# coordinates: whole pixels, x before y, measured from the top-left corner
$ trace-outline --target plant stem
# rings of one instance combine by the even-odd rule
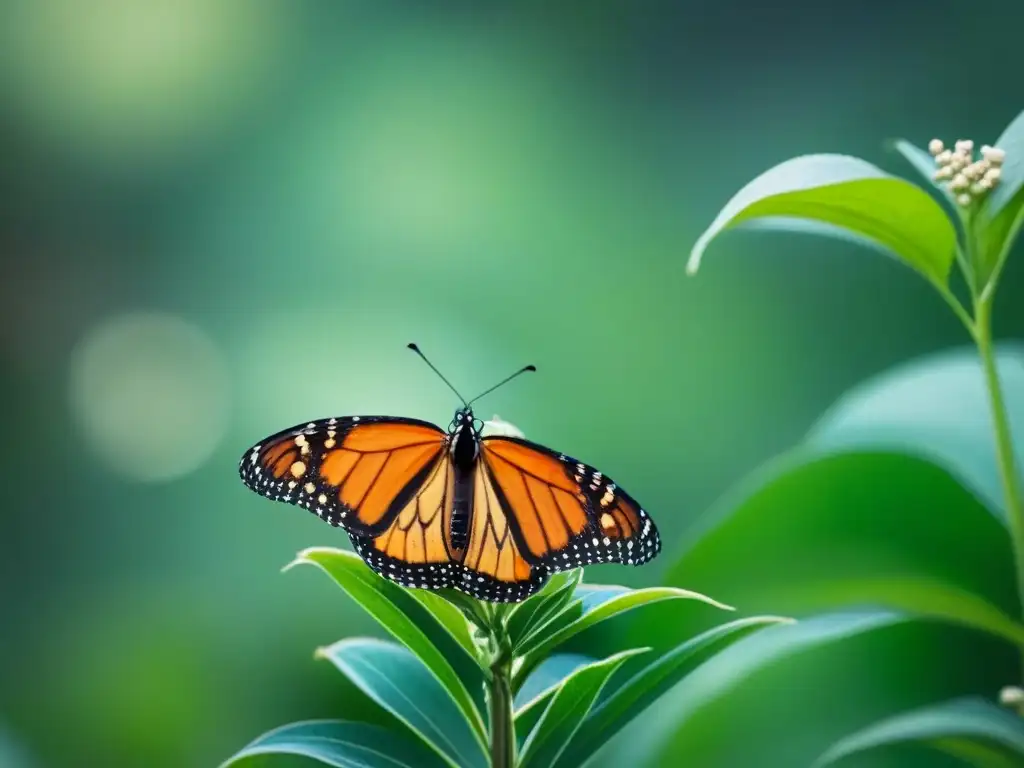
[[[492,768],[514,768],[516,761],[516,747],[513,714],[513,699],[511,687],[511,658],[499,659],[491,668],[491,677],[488,684],[488,693],[490,717],[490,752]]]
[[[1024,616],[1024,505],[1009,422],[1001,384],[999,379],[993,346],[991,325],[992,309],[992,296],[978,300],[975,308],[976,322],[976,340],[984,371],[990,404],[995,435],[997,464],[1003,489],[1017,572],[1017,586]]]

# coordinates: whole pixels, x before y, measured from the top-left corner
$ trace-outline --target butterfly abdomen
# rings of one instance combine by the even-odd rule
[[[473,501],[473,481],[472,474],[456,467],[455,471],[454,492],[451,522],[450,539],[452,549],[457,552],[463,552],[468,544],[470,521],[470,512]]]
[[[452,549],[456,552],[464,552],[468,545],[471,509],[473,504],[473,493],[474,487],[473,474],[477,459],[478,449],[475,433],[468,431],[458,431],[453,439],[452,454],[454,470],[454,482],[450,537]]]

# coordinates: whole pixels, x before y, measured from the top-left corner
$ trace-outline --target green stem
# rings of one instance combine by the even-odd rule
[[[491,675],[488,684],[488,693],[490,717],[490,755],[492,768],[514,768],[516,761],[516,746],[513,715],[513,699],[511,685],[511,658],[499,660],[491,667]]]
[[[1017,585],[1024,616],[1024,506],[1007,411],[997,369],[992,337],[992,299],[990,295],[976,304],[976,340],[984,371],[989,398],[995,435],[997,464],[1003,489],[1017,572]]]

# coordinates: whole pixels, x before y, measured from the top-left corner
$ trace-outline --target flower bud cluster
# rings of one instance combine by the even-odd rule
[[[985,145],[981,147],[980,158],[976,158],[974,152],[974,143],[970,140],[957,140],[952,150],[945,148],[941,140],[933,139],[928,146],[930,154],[934,157],[937,169],[933,177],[937,182],[943,182],[945,187],[952,193],[960,206],[967,207],[977,200],[982,198],[997,185],[1000,179],[1005,158],[1005,152],[1001,149]]]

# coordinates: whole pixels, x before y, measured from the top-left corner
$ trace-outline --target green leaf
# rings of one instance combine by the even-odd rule
[[[986,201],[986,208],[990,216],[995,216],[1005,207],[1010,204],[1024,186],[1024,111],[1022,111],[1007,127],[993,145],[1005,151],[1006,157],[1002,169],[1000,181]]]
[[[890,142],[891,148],[901,154],[921,176],[926,183],[928,189],[932,190],[940,202],[945,206],[947,214],[955,224],[959,219],[959,208],[956,203],[953,195],[945,185],[935,182],[934,175],[937,168],[934,159],[929,152],[903,139],[895,139]]]
[[[950,219],[935,200],[923,190],[907,181],[888,175],[875,166],[857,158],[832,154],[800,156],[775,166],[746,185],[729,201],[692,249],[686,270],[692,274],[698,270],[704,251],[712,240],[725,231],[755,221],[783,220],[775,228],[807,230],[807,226],[794,227],[789,220],[801,220],[811,225],[814,231],[870,242],[911,266],[931,281],[944,286],[947,282],[956,247],[956,232]]]
[[[550,700],[557,691],[561,683],[578,669],[598,661],[591,657],[580,654],[553,654],[539,664],[535,671],[527,678],[515,699],[515,726],[520,745],[530,733],[543,714]]]
[[[1024,642],[1024,629],[1016,619],[1017,600],[1008,531],[975,497],[944,470],[920,458],[898,454],[853,452],[819,456],[799,453],[773,464],[720,504],[704,525],[702,534],[668,572],[667,583],[696,584],[748,610],[797,616],[860,605],[879,605],[977,628],[1017,643]]]
[[[560,768],[572,768],[583,764],[631,721],[649,708],[668,690],[706,661],[732,644],[765,627],[790,621],[779,617],[763,616],[742,619],[716,627],[679,645],[637,672],[594,708],[576,732],[561,758],[556,765]]]
[[[745,763],[723,761],[715,763],[690,746],[709,726],[735,735],[732,724],[721,710],[729,708],[729,696],[740,690],[755,673],[778,664],[785,659],[799,656],[815,649],[906,622],[906,618],[892,611],[858,611],[818,616],[795,623],[772,626],[748,636],[717,654],[684,678],[660,699],[657,710],[662,716],[649,718],[641,732],[642,738],[626,739],[619,762],[640,765],[673,765],[680,755],[686,754],[694,765],[740,765]],[[722,705],[713,724],[703,715],[706,708],[712,708],[719,701]],[[800,765],[800,761],[789,761],[787,765]],[[783,701],[793,695],[788,692]],[[724,738],[736,739],[723,733]]]
[[[996,765],[1003,759],[1008,766],[1024,765],[1024,719],[982,699],[970,698],[947,702],[896,715],[869,726],[839,741],[815,762],[814,768],[819,768],[841,762],[846,758],[864,752],[907,743],[920,743],[950,754],[959,756],[970,755],[970,763],[977,766]]]
[[[534,596],[514,607],[508,616],[506,630],[514,649],[517,649],[530,633],[563,609],[573,597],[573,593],[582,578],[582,569],[577,568],[570,571],[557,573],[552,576],[547,584]]]
[[[463,648],[475,659],[480,662],[475,645],[472,638],[469,621],[463,611],[453,602],[433,592],[422,589],[412,589],[408,592],[420,602]]]
[[[471,727],[449,694],[419,660],[405,647],[390,642],[366,638],[348,638],[318,650],[317,655],[330,661],[368,696],[391,713],[426,744],[444,758],[454,768],[487,765],[486,756]]]
[[[261,736],[222,764],[221,768],[263,765],[264,757],[272,755],[288,755],[306,757],[335,768],[447,768],[446,764],[437,754],[402,734],[377,726],[362,723],[332,720],[319,720],[294,723],[271,731]]]
[[[934,174],[937,168],[933,157],[925,150],[904,139],[896,139],[891,141],[891,147],[905,158],[920,175],[927,182],[934,188],[942,192],[944,197],[951,199],[945,187],[934,183]]]
[[[541,660],[561,644],[578,634],[618,615],[652,604],[668,600],[697,600],[723,610],[734,610],[734,609],[702,594],[689,590],[672,587],[654,587],[644,589],[625,591],[601,602],[571,623],[540,638],[536,645],[526,652],[520,665],[513,676],[513,690],[518,690],[525,679]],[[576,603],[569,605],[565,610],[571,609]]]
[[[948,470],[983,499],[987,506],[1004,516],[1004,498],[997,468],[986,384],[977,352],[972,346],[925,356],[896,367],[861,384],[843,396],[816,424],[806,439],[812,449],[822,452],[856,449],[894,450],[924,457]],[[1004,344],[997,350],[997,366],[1004,389],[1011,430],[1016,440],[1020,472],[1024,472],[1024,345]]]
[[[516,695],[514,707],[518,711],[524,708],[534,699],[557,688],[558,684],[578,668],[596,661],[593,657],[576,653],[557,653],[549,656],[532,672]]]
[[[445,688],[473,727],[480,741],[484,743],[486,731],[481,713],[485,706],[483,698],[483,673],[475,659],[465,649],[408,590],[377,575],[355,553],[329,548],[310,548],[301,552],[289,567],[303,563],[315,564],[330,576],[393,636],[407,647],[418,657]]]
[[[543,643],[551,636],[561,631],[581,618],[584,612],[582,599],[574,599],[545,621],[535,625],[527,636],[521,640],[517,648],[517,655],[525,656]]]
[[[648,651],[650,649],[630,649],[578,669],[561,683],[544,710],[543,714],[525,739],[519,764],[521,768],[550,768],[558,759],[590,710],[608,679],[629,658]]]
[[[979,284],[989,291],[993,290],[1024,221],[1024,112],[1020,112],[994,144],[1006,152],[1006,158],[1001,170],[1000,181],[990,195],[986,197],[980,209],[976,226],[980,264],[983,271]]]

